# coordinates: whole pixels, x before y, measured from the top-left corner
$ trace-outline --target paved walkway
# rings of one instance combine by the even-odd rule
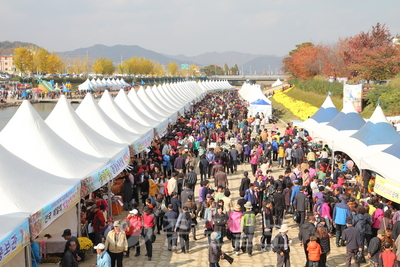
[[[141,255],[138,257],[133,257],[135,252],[131,253],[130,258],[124,258],[124,267],[137,267],[144,266],[148,267],[165,266],[177,266],[200,267],[208,266],[208,250],[207,239],[203,234],[204,230],[203,225],[201,220],[199,220],[197,235],[198,240],[194,242],[190,234],[190,254],[174,253],[167,250],[165,234],[157,235],[157,239],[153,246],[153,256],[152,261],[148,261],[145,256],[146,250],[143,244],[141,248]],[[272,252],[261,252],[259,243],[261,232],[261,228],[255,233],[253,255],[251,258],[247,254],[233,255],[231,244],[229,240],[224,240],[223,250],[234,258],[235,260],[232,266],[238,266],[269,267],[276,266],[276,254]],[[285,217],[285,222],[289,224],[290,228],[288,235],[293,241],[290,254],[291,262],[291,266],[297,267],[301,267],[305,265],[305,256],[303,247],[299,246],[298,233],[298,227],[294,224],[290,215]],[[345,266],[345,248],[336,248],[334,236],[331,240],[331,252],[328,256],[328,264],[331,266]],[[238,190],[243,172],[247,170],[250,174],[250,165],[238,165],[238,174],[229,176],[231,196],[235,203],[239,197]],[[95,261],[95,254],[89,252],[84,263],[80,263],[80,267],[91,267]],[[282,174],[284,170],[276,167],[276,162],[272,172],[275,178]],[[128,213],[123,211],[116,219],[124,220]],[[227,261],[221,260],[220,264],[222,267],[231,266]],[[260,225],[261,216],[257,215],[258,224]],[[279,232],[273,230],[273,237]],[[45,264],[44,266],[56,266],[53,264]],[[278,127],[283,129],[284,125],[278,125]],[[366,264],[361,266],[368,266]]]

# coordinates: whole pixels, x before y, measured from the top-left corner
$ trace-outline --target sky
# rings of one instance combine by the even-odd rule
[[[138,45],[146,49],[169,55],[179,55],[194,56],[209,52],[222,52],[233,51],[245,53],[283,56],[288,54],[298,44],[306,42],[329,44],[336,42],[340,38],[354,36],[362,31],[367,32],[378,22],[387,25],[392,35],[400,34],[400,1],[394,0],[330,0],[214,0],[114,0],[110,1],[98,0],[43,0],[39,1],[23,0],[13,1],[1,0],[2,25],[0,32],[0,41],[20,41],[34,43],[50,51],[63,52],[99,44],[111,46],[119,44],[126,45]]]

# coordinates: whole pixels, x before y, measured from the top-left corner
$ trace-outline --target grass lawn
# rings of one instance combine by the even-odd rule
[[[300,120],[298,117],[293,114],[290,110],[286,108],[281,104],[277,102],[272,98],[269,98],[269,100],[271,100],[273,108],[276,109],[276,116],[282,120],[287,123],[291,120]]]

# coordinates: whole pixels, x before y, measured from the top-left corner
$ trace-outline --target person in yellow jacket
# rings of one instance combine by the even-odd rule
[[[156,194],[159,193],[159,186],[153,179],[149,179],[149,196],[151,199],[151,203],[154,207],[155,203]]]
[[[105,244],[105,250],[107,250],[111,258],[112,266],[115,266],[115,261],[117,261],[117,267],[122,267],[123,256],[125,255],[128,250],[128,244],[125,232],[120,230],[120,223],[119,221],[115,221],[113,225],[114,229],[108,233]]]

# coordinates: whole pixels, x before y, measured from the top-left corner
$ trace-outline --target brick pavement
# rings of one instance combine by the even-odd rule
[[[208,250],[207,239],[203,234],[203,227],[202,220],[199,220],[197,232],[198,241],[193,241],[191,234],[190,237],[190,254],[184,254],[180,252],[174,253],[167,250],[165,234],[157,235],[157,239],[153,246],[153,256],[152,261],[148,261],[145,256],[146,250],[144,244],[141,247],[141,255],[135,258],[132,252],[129,258],[124,258],[124,266],[129,267],[133,266],[138,267],[144,266],[148,267],[165,266],[177,266],[200,267],[208,266]],[[271,251],[261,253],[259,243],[261,231],[261,226],[255,233],[253,255],[251,258],[246,254],[234,255],[229,240],[224,240],[224,244],[222,250],[232,256],[235,260],[232,266],[240,266],[269,267],[276,266],[276,254]],[[291,266],[297,267],[301,267],[305,265],[305,257],[303,247],[299,246],[298,233],[298,228],[293,222],[289,214],[285,218],[285,222],[289,224],[290,228],[288,235],[293,241],[291,245]],[[334,236],[331,240],[331,252],[328,256],[327,263],[331,266],[345,266],[345,248],[336,248]],[[250,171],[250,164],[238,165],[238,174],[229,176],[230,187],[234,204],[239,197],[238,192],[242,175],[244,171]],[[84,263],[80,263],[79,267],[91,267],[95,261],[95,254],[89,252]],[[274,162],[273,171],[273,176],[276,178],[279,174],[283,174],[283,169],[275,167],[278,163]],[[127,212],[124,212],[114,218],[122,221],[127,216]],[[221,260],[220,264],[222,267],[231,266],[228,262]],[[262,218],[258,214],[257,219],[259,225]],[[272,235],[275,236],[278,232],[274,230]],[[54,266],[54,264],[45,264],[44,266]],[[282,124],[279,128],[284,129]],[[366,263],[361,266],[367,266]],[[354,260],[352,265],[354,266]]]

